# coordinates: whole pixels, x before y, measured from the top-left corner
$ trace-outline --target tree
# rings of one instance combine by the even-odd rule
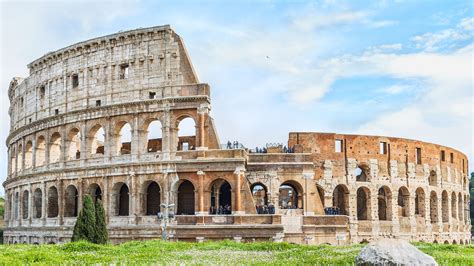
[[[98,244],[106,244],[108,239],[108,235],[107,228],[105,220],[105,211],[102,204],[101,200],[97,199],[95,203],[95,207],[96,225],[96,235],[95,240],[94,242]]]
[[[73,232],[72,241],[76,241],[85,240],[90,242],[94,242],[96,238],[96,219],[95,208],[91,198],[88,194],[83,199],[83,207],[80,212],[76,221]]]

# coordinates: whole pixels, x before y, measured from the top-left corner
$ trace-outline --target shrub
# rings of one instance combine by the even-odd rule
[[[94,205],[90,196],[86,195],[83,199],[83,207],[80,212],[76,221],[73,231],[72,241],[74,242],[76,241],[85,240],[90,242],[94,242],[96,235],[96,221],[95,210]]]
[[[96,235],[94,243],[99,244],[106,244],[108,239],[108,235],[106,223],[105,218],[105,211],[103,207],[102,202],[98,199],[97,198],[95,205],[96,228]]]

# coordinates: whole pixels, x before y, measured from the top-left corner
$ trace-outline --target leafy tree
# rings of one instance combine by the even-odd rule
[[[94,243],[99,244],[106,244],[108,239],[108,235],[106,223],[105,218],[105,211],[102,204],[101,200],[97,199],[95,203],[95,207],[96,225],[96,235]]]
[[[83,240],[89,241],[93,243],[96,238],[96,219],[95,208],[91,198],[88,194],[83,199],[83,207],[80,212],[76,221],[73,232],[72,240],[73,242]]]

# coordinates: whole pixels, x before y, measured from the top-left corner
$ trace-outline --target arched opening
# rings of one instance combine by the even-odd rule
[[[155,120],[150,123],[149,124],[147,128],[147,152],[153,152],[162,151],[162,143],[163,145],[162,138],[162,125],[160,121],[159,120]]]
[[[319,185],[317,185],[317,189],[319,197],[321,201],[323,208],[325,205],[325,193],[324,188]]]
[[[418,215],[422,217],[425,217],[425,195],[424,190],[420,187],[416,189],[415,194],[415,215]]]
[[[355,171],[356,181],[362,182],[366,182],[369,181],[369,169],[368,165],[364,164],[360,164],[356,169]]]
[[[156,215],[160,210],[160,205],[161,201],[160,196],[160,189],[159,185],[155,182],[154,181],[150,183],[149,183],[146,190],[146,204],[145,202],[146,210],[146,215]]]
[[[81,153],[80,155],[81,143],[81,136],[80,131],[76,128],[72,128],[74,129],[71,129],[68,135],[68,152],[67,150],[68,156],[68,160],[80,159]]]
[[[104,155],[105,153],[105,132],[102,126],[100,125],[95,125],[90,131],[89,135],[90,143],[90,155]]]
[[[117,145],[116,143],[117,151],[117,155],[122,155],[131,154],[132,144],[131,146],[132,136],[132,129],[129,123],[125,122],[120,122],[117,124],[116,131],[116,135]]]
[[[449,222],[449,212],[448,208],[449,204],[448,198],[448,194],[446,190],[445,189],[442,193],[442,210],[441,208],[442,214],[442,222],[445,223]]]
[[[128,216],[129,214],[129,189],[127,185],[123,183],[120,183],[115,186],[119,185],[119,188],[117,196],[116,213],[119,216]]]
[[[78,192],[75,186],[73,185],[69,185],[66,189],[64,215],[66,217],[76,217],[78,214]]]
[[[25,147],[25,161],[24,166],[25,164],[25,169],[28,169],[32,167],[33,155],[33,145],[31,141],[28,141]]]
[[[17,167],[17,171],[20,172],[23,170],[23,146],[21,144],[18,146],[18,150]]]
[[[46,149],[46,144],[45,139],[43,136],[39,136],[37,140],[35,154],[35,164],[36,166],[40,166],[45,165],[46,161],[45,155]]]
[[[370,214],[370,191],[368,188],[364,187],[360,187],[357,191],[357,216],[358,220],[367,220],[371,219]]]
[[[259,183],[254,183],[250,188],[251,190],[256,209],[258,214],[265,214],[270,213],[269,209],[268,208],[268,202],[267,189],[263,184]]]
[[[14,197],[14,219],[17,220],[19,219],[19,209],[20,205],[19,198],[19,192],[15,192]]]
[[[432,170],[431,172],[430,170],[429,181],[429,185],[432,186],[436,186],[437,184],[437,175],[436,171]]]
[[[391,216],[391,210],[392,200],[391,202],[392,197],[390,189],[386,186],[382,186],[378,191],[378,212],[379,220],[382,220],[389,221],[392,219]]]
[[[189,181],[187,180],[183,180],[179,186],[178,189],[178,201],[177,214],[180,215],[194,215],[195,213],[195,195],[194,188],[193,184]]]
[[[42,216],[42,192],[40,188],[38,188],[34,191],[33,200],[33,204],[34,210],[33,208],[34,218],[41,218]]]
[[[433,241],[434,244],[438,244],[438,241],[436,240]]]
[[[410,209],[409,199],[410,195],[408,190],[407,188],[403,186],[404,187],[400,187],[398,191],[398,215],[401,217],[409,217],[410,211],[409,207]]]
[[[61,155],[61,137],[59,133],[57,132],[51,136],[50,145],[50,149],[49,157],[50,163],[52,163],[59,162]]]
[[[58,217],[58,192],[56,187],[53,186],[49,188],[48,193],[48,203],[47,214],[48,218]]]
[[[180,120],[179,119],[178,127],[177,132],[178,130],[178,141],[177,150],[180,151],[194,150],[196,146],[196,130],[195,121],[190,117],[186,117]]]
[[[26,190],[23,192],[22,203],[22,217],[23,219],[27,219],[29,215],[29,192],[30,191]]]
[[[459,222],[463,222],[464,221],[463,214],[464,216],[463,211],[463,202],[462,195],[460,192],[458,195],[458,218]]]
[[[341,214],[344,215],[349,215],[349,192],[348,188],[344,185],[340,184],[335,187],[335,188],[333,192],[333,196],[332,200],[333,202],[333,207],[336,208],[336,212]]]
[[[102,200],[102,191],[99,185],[95,183],[94,183],[90,185],[88,190],[90,195],[91,196],[94,203],[98,200]]]
[[[457,219],[457,209],[456,202],[457,204],[456,193],[454,192],[452,192],[451,199],[451,215],[453,219]]]
[[[302,198],[302,188],[301,190],[299,185],[295,182],[289,181],[291,182],[285,182],[279,186],[279,205],[280,209],[300,209],[303,207]]]
[[[230,184],[226,181],[222,179],[218,179],[212,182],[211,189],[211,201],[210,214],[216,214],[220,215],[225,214],[232,214],[232,195],[231,188]]]
[[[16,158],[17,156],[15,148],[12,148],[11,153],[10,159],[11,158],[10,168],[11,166],[10,170],[11,174],[15,173],[16,169],[16,162],[17,162]]]
[[[430,217],[431,223],[438,223],[438,200],[437,195],[435,191],[431,191],[430,196]]]

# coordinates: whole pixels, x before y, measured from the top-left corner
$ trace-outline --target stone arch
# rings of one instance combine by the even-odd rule
[[[33,195],[33,210],[34,218],[41,218],[42,216],[42,192],[40,188],[36,188]]]
[[[438,223],[438,199],[437,195],[435,191],[431,191],[430,196],[430,217],[431,223]]]
[[[280,209],[303,209],[303,190],[301,185],[297,181],[289,180],[282,183],[279,187],[279,201],[278,199]]]
[[[316,186],[317,190],[319,196],[323,207],[325,206],[325,191],[323,187],[317,184]]]
[[[16,172],[16,171],[17,159],[16,161],[17,155],[16,150],[14,146],[13,146],[10,152],[10,169],[10,173],[12,174]]]
[[[28,190],[24,190],[23,192],[22,201],[22,217],[23,219],[27,219],[29,216],[29,192]]]
[[[418,215],[422,217],[425,217],[425,209],[426,211],[425,204],[425,193],[423,188],[419,187],[418,187],[415,192],[415,215]]]
[[[459,192],[458,197],[458,221],[460,222],[464,222],[464,220],[463,215],[464,217],[463,208],[463,201],[461,192]]]
[[[355,171],[356,181],[363,182],[371,181],[370,180],[370,168],[368,164],[364,163],[359,163]]]
[[[24,161],[25,169],[27,169],[32,168],[33,164],[33,146],[32,141],[28,141],[25,147],[25,163]]]
[[[46,159],[45,155],[46,151],[46,144],[45,137],[43,136],[39,136],[37,139],[36,143],[35,156],[35,165],[37,166],[41,166],[46,164]]]
[[[102,200],[102,191],[100,186],[96,183],[91,183],[88,188],[88,192],[92,199],[94,203],[98,200]]]
[[[50,218],[57,217],[59,212],[58,199],[58,191],[56,187],[55,186],[51,186],[48,190],[48,199],[47,204],[48,202],[47,209],[47,217]]]
[[[114,134],[114,137],[116,145],[115,144],[116,150],[116,155],[122,155],[131,154],[132,149],[133,129],[130,123],[126,121],[120,121],[116,123]]]
[[[144,212],[145,215],[157,215],[158,212],[160,212],[161,196],[161,191],[160,187],[158,183],[154,181],[149,181],[144,183],[143,187],[144,197],[144,201],[146,202],[143,202]]]
[[[69,185],[66,189],[65,194],[64,216],[67,217],[76,217],[78,214],[78,192],[77,188],[73,185]]]
[[[162,151],[163,147],[163,129],[161,121],[158,119],[150,119],[145,123],[143,128],[146,133],[146,141],[147,145],[146,148],[146,152],[155,152]]]
[[[392,194],[390,189],[386,186],[382,186],[378,191],[378,198],[377,196],[378,202],[378,212],[379,220],[384,220],[388,221],[392,220],[392,207],[391,209],[392,203]]]
[[[210,210],[211,214],[231,214],[232,210],[232,188],[229,182],[224,179],[219,178],[215,180],[210,184],[210,192],[211,190],[210,197]]]
[[[61,136],[59,132],[54,132],[56,133],[53,133],[50,140],[49,157],[49,162],[52,163],[59,162],[61,157]]]
[[[17,171],[20,172],[23,170],[23,145],[21,144],[19,144],[18,147],[17,165]]]
[[[118,216],[129,216],[129,209],[130,203],[129,188],[126,183],[119,182],[114,185],[114,189],[113,189],[115,196],[115,215]]]
[[[95,124],[90,130],[88,136],[89,143],[88,145],[89,151],[89,155],[104,155],[105,153],[105,148],[106,134],[104,128],[99,124]]]
[[[371,215],[370,190],[366,187],[359,187],[357,191],[357,219],[360,220],[369,220],[371,219]]]
[[[432,170],[430,171],[429,180],[429,185],[432,186],[437,186],[437,180],[438,180],[436,171]]]
[[[457,202],[456,193],[453,191],[451,194],[451,215],[453,219],[457,219],[457,208],[456,204]]]
[[[448,194],[446,190],[443,190],[442,195],[442,209],[441,207],[442,215],[442,222],[445,223],[449,222],[449,205]]]
[[[176,121],[177,143],[177,151],[195,150],[197,144],[196,139],[197,132],[196,127],[197,123],[193,117],[188,115],[184,115],[179,117]]]
[[[267,188],[264,184],[260,182],[255,182],[257,183],[253,183],[250,187],[255,205],[257,209],[257,213],[261,214],[264,210],[261,209],[261,206],[266,205],[268,205],[268,192]]]
[[[410,194],[408,190],[405,186],[403,186],[399,188],[398,193],[398,209],[399,207],[398,213],[400,217],[409,217],[410,213]]]
[[[71,160],[80,159],[81,155],[80,150],[81,152],[81,135],[79,129],[75,128],[72,128],[69,132],[67,138],[68,143],[68,147],[67,154],[68,160]]]
[[[183,179],[179,181],[177,192],[177,215],[194,215],[195,213],[195,188],[193,184],[188,180]]]
[[[453,245],[457,244],[456,240],[453,240],[452,243]]]
[[[349,215],[349,191],[346,185],[342,184],[338,184],[335,188],[333,192],[332,203],[333,201],[333,207],[338,208],[339,208],[340,213],[344,215]]]

